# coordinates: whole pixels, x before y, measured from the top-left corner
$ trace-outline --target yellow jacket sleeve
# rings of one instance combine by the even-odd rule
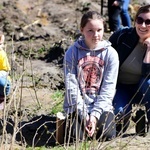
[[[1,49],[0,52],[0,70],[10,71],[10,66],[8,60],[7,55],[5,51]]]

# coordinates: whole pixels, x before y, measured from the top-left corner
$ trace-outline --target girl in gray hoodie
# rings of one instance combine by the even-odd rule
[[[85,134],[89,136],[93,138],[94,132],[98,140],[98,138],[109,140],[116,136],[116,132],[112,102],[115,94],[116,88],[116,84],[118,73],[118,68],[119,64],[118,55],[114,48],[111,47],[111,43],[109,41],[103,40],[104,26],[104,20],[98,12],[94,11],[89,11],[82,16],[80,25],[80,29],[82,36],[76,41],[69,48],[66,52],[64,58],[64,66],[65,86],[66,90],[64,104],[64,110],[67,114],[68,118],[67,119],[68,124],[70,125],[65,127],[70,129],[66,133],[70,135],[76,140],[78,139],[82,140]]]

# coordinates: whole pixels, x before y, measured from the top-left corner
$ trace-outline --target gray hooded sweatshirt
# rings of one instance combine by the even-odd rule
[[[66,90],[64,104],[64,111],[68,114],[72,113],[76,111],[82,119],[88,114],[92,115],[99,119],[101,115],[104,111],[113,112],[113,108],[112,103],[115,93],[116,89],[116,85],[118,74],[118,70],[119,64],[118,55],[114,48],[111,47],[111,43],[108,41],[101,41],[97,47],[97,48],[92,50],[88,49],[83,38],[79,38],[66,52],[64,58],[64,68],[65,86]]]

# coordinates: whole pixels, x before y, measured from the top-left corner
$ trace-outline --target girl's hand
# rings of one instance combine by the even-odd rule
[[[92,137],[95,132],[96,128],[97,124],[96,126],[97,122],[97,121],[96,117],[92,116],[90,116],[90,118],[86,126],[86,130],[89,136]]]
[[[89,126],[90,118],[88,114],[86,117],[86,124],[85,129],[88,133],[89,131]]]

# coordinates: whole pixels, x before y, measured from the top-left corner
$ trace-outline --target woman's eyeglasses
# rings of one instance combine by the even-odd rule
[[[136,19],[136,23],[139,24],[141,24],[146,23],[144,24],[149,26],[150,24],[150,19],[146,19],[145,21],[142,17],[137,17]]]

